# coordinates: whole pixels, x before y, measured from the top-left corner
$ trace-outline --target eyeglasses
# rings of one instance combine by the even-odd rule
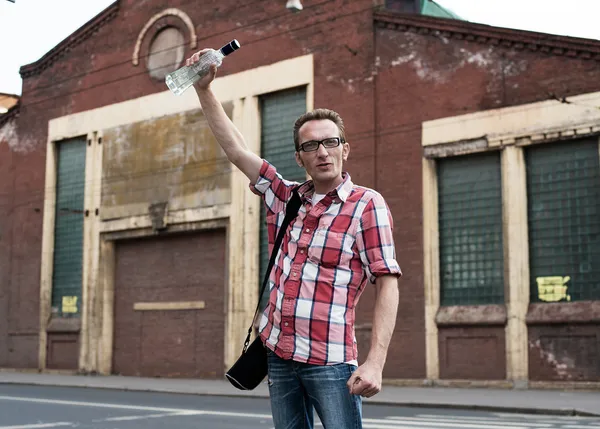
[[[327,138],[319,141],[315,140],[305,142],[300,145],[298,151],[310,152],[318,150],[319,145],[322,144],[326,148],[332,148],[336,147],[340,145],[340,143],[345,143],[345,141],[339,137],[330,137],[332,138]]]

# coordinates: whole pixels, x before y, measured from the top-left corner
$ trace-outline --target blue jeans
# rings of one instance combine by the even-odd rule
[[[268,380],[273,418],[275,429],[312,429],[314,425],[313,416],[313,406],[316,411],[325,429],[362,429],[362,401],[360,396],[350,394],[346,384],[356,367],[345,363],[325,366],[308,364],[282,359],[267,349],[268,361]]]

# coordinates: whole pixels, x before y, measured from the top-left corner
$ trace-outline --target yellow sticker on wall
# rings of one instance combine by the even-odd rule
[[[77,301],[78,297],[76,296],[63,296],[62,301],[62,313],[77,313]]]
[[[571,298],[567,293],[568,286],[566,283],[570,280],[570,276],[550,276],[546,277],[540,277],[536,278],[539,299],[546,302],[556,302],[565,299],[570,302]]]

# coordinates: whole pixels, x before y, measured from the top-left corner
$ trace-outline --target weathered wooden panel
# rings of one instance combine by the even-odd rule
[[[169,211],[187,208],[195,208],[230,203],[230,174],[231,166],[210,130],[202,111],[199,109],[174,115],[166,116],[105,130],[103,142],[102,193],[102,203],[101,214],[103,220],[147,214],[150,204],[167,202]],[[231,115],[232,107],[228,105],[225,110]]]

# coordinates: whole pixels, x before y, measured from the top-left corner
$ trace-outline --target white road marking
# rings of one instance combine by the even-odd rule
[[[13,401],[28,402],[44,404],[62,405],[85,406],[101,408],[107,408],[148,411],[159,412],[170,412],[193,411],[199,411],[197,410],[192,410],[156,407],[116,404],[87,402],[63,400],[59,400],[36,398],[22,397],[4,396],[0,396],[0,400]]]
[[[483,428],[504,429],[527,429],[529,426],[505,424],[503,425],[495,425],[491,426],[486,422],[482,422],[482,424],[467,423],[437,422],[429,422],[420,420],[420,419],[408,417],[396,417],[394,416],[389,419],[397,423],[406,423],[411,425],[420,426],[437,426],[446,427],[469,428],[479,429]]]
[[[396,421],[392,420],[372,419],[363,419],[363,423],[362,427],[365,429],[424,429],[424,426],[414,426],[406,425],[401,422]],[[435,424],[431,426],[428,426],[428,428],[435,428]],[[482,429],[485,427],[481,426]]]
[[[566,420],[570,421],[574,419],[580,419],[583,417],[573,416],[544,416],[532,414],[523,414],[507,413],[498,412],[492,414],[494,415],[506,418],[520,418],[524,419],[537,420],[541,422],[545,422],[547,421],[555,423],[557,419],[558,420]]]
[[[418,414],[417,417],[427,420],[459,421],[470,422],[480,422],[489,425],[503,424],[510,423],[525,424],[529,427],[533,426],[542,427],[546,427],[553,424],[553,423],[544,420],[540,420],[536,423],[518,421],[517,422],[515,418],[511,419],[507,419],[503,420],[498,417],[483,417],[465,416],[443,416],[432,414]]]
[[[44,404],[62,405],[83,406],[101,408],[107,408],[133,410],[144,411],[149,411],[159,413],[186,413],[190,415],[203,415],[218,416],[241,417],[265,419],[270,419],[272,414],[244,413],[242,412],[238,413],[234,412],[188,409],[174,408],[156,407],[132,405],[75,401],[22,397],[0,396],[0,400],[28,402]],[[5,429],[1,427],[0,429]]]
[[[382,423],[365,423],[364,420],[362,425],[363,429],[420,429],[412,427],[396,424],[384,422]]]
[[[244,417],[264,419],[271,419],[273,415],[269,414],[246,413],[227,412],[213,411],[202,411],[202,415],[220,416],[235,417]]]
[[[551,428],[551,423],[540,424],[527,421],[515,422],[510,422],[498,420],[492,417],[492,424],[487,417],[457,416],[444,416],[429,414],[424,414],[416,417],[388,416],[384,418],[363,418],[363,429],[441,429],[445,427],[471,427],[483,429],[496,429],[504,427],[509,429],[528,428]],[[600,429],[600,426],[568,425],[564,425],[564,422],[555,422],[554,428],[581,429]],[[314,426],[322,427],[321,423],[317,421]],[[461,421],[467,421],[467,425],[461,423]],[[499,425],[504,422],[504,426]]]
[[[203,411],[193,412],[189,412],[185,411],[185,412],[172,413],[152,414],[141,415],[133,416],[128,416],[114,417],[102,419],[94,420],[94,422],[121,421],[126,421],[141,420],[155,418],[171,417],[180,416],[186,416],[203,414]]]
[[[574,425],[562,425],[562,428],[577,429],[600,429],[600,426],[598,425],[578,425],[572,424]]]
[[[45,428],[49,428],[65,426],[74,426],[74,424],[73,423],[65,422],[55,422],[57,423],[53,423],[31,424],[27,425],[5,426],[0,426],[0,429],[30,429]]]
[[[496,417],[454,416],[445,416],[434,414],[419,414],[414,417],[392,416],[378,419],[372,418],[363,418],[363,428],[368,429],[424,429],[428,428],[449,429],[457,428],[466,429],[543,429],[552,426],[567,429],[600,429],[600,425],[580,425],[567,423],[577,423],[592,420],[579,417],[556,416],[546,417],[519,414],[493,413]],[[45,404],[105,408],[126,410],[147,411],[154,414],[125,416],[102,419],[96,421],[126,421],[181,416],[195,416],[200,415],[226,417],[253,418],[270,421],[271,414],[173,408],[91,402],[8,396],[0,396],[0,401],[15,401]],[[76,423],[62,422],[11,426],[0,426],[0,429],[38,429],[71,426],[76,426]],[[317,418],[316,425],[321,426]]]
[[[415,415],[418,417],[431,418],[437,418],[458,419],[481,420],[502,421],[504,421],[498,417],[487,417],[481,416],[483,417],[470,416],[454,415],[450,415],[446,416],[437,414],[419,414]]]

